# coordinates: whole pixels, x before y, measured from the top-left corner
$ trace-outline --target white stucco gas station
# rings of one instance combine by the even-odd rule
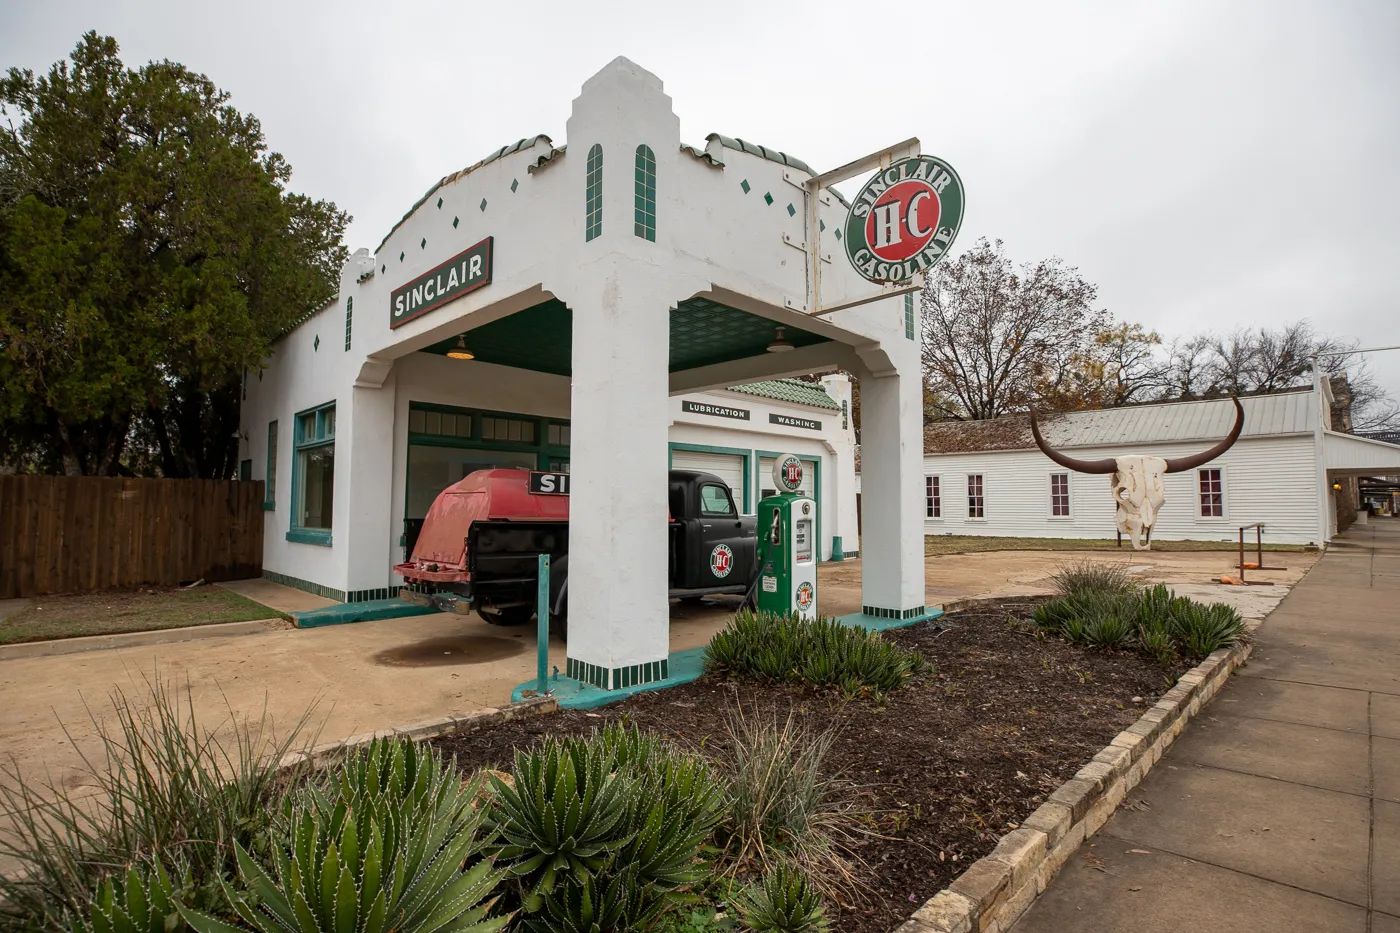
[[[811,458],[817,476],[821,559],[861,553],[863,614],[889,620],[925,616],[922,507],[923,437],[918,324],[910,295],[929,259],[949,246],[962,214],[959,182],[955,217],[924,189],[905,197],[906,225],[885,198],[848,201],[829,185],[878,170],[875,194],[899,184],[901,162],[919,154],[915,139],[820,176],[795,157],[715,134],[701,146],[686,145],[661,79],[621,57],[585,82],[566,125],[566,146],[541,135],[524,140],[436,183],[374,250],[357,250],[343,271],[338,297],[281,338],[262,373],[249,375],[243,411],[244,459],[268,488],[264,566],[268,577],[350,600],[394,596],[404,523],[425,507],[411,475],[458,478],[477,454],[432,438],[472,437],[491,452],[490,464],[571,471],[569,659],[589,668],[604,688],[656,679],[668,654],[666,562],[667,471],[677,457],[730,452],[746,507],[760,496],[763,471],[780,450]],[[857,536],[849,380],[837,371],[855,374],[861,386],[863,495]],[[847,257],[850,232],[864,228],[868,217],[884,250]],[[778,387],[766,394],[731,390],[754,384]],[[789,378],[828,373],[819,384]]]

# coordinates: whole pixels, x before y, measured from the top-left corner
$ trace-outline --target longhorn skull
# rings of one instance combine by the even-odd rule
[[[1162,477],[1165,473],[1185,472],[1196,468],[1220,456],[1236,442],[1244,426],[1244,410],[1238,398],[1232,398],[1236,411],[1235,424],[1227,437],[1210,449],[1198,454],[1177,458],[1136,455],[1127,455],[1096,460],[1079,460],[1054,450],[1044,440],[1040,432],[1035,410],[1030,415],[1032,433],[1037,446],[1054,462],[1071,470],[1089,474],[1112,474],[1117,526],[1122,533],[1129,535],[1135,550],[1150,549],[1151,531],[1165,498]]]

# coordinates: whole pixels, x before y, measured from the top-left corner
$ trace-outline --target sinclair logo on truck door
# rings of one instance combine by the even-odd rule
[[[863,277],[874,282],[902,282],[935,266],[949,250],[960,228],[964,211],[964,188],[955,170],[941,159],[924,155],[901,161],[876,174],[854,198],[846,225],[844,241],[850,262]]]

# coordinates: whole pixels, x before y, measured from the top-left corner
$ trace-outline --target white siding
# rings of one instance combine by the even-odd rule
[[[925,533],[1019,537],[1114,538],[1116,531],[1110,476],[1070,473],[1071,517],[1050,517],[1050,473],[1063,471],[1038,451],[994,451],[986,452],[926,455],[925,474],[941,476],[942,519],[925,519]],[[1235,540],[1239,526],[1264,521],[1266,543],[1318,543],[1316,480],[1311,436],[1245,438],[1209,466],[1223,469],[1225,517],[1200,518],[1196,471],[1164,476],[1166,498],[1152,536],[1162,540]],[[979,520],[968,519],[967,475],[982,473],[986,518]],[[1154,456],[1179,456],[1199,450],[1200,444],[1160,444],[1150,451]],[[1076,450],[1074,456],[1089,459],[1127,453],[1124,449],[1091,448]]]

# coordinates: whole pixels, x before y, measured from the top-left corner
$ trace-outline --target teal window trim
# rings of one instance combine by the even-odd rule
[[[470,436],[440,435],[412,432],[405,423],[405,433],[408,446],[429,446],[462,449],[536,453],[536,469],[550,471],[553,463],[570,458],[570,445],[549,444],[548,431],[550,425],[572,427],[569,419],[506,411],[470,408],[434,403],[410,401],[408,410],[410,415],[415,411],[434,412],[471,417],[472,428]],[[482,438],[482,419],[487,417],[507,418],[534,423],[537,441],[533,443]],[[411,458],[405,453],[405,480],[403,488],[404,516],[408,516]]]
[[[653,151],[643,143],[636,148],[635,165],[634,233],[638,237],[655,243],[656,235],[656,160]]]
[[[748,449],[672,442],[668,444],[668,470],[673,468],[673,456],[674,451],[736,455],[742,457],[743,483],[741,494],[743,505],[742,514],[753,514],[753,510],[756,506],[756,500],[752,498],[750,493],[752,480],[751,465],[753,461],[753,451]]]
[[[345,343],[344,348],[347,352],[351,350],[352,342],[353,296],[349,296],[346,301],[345,322]]]
[[[594,143],[588,152],[586,167],[585,216],[585,242],[591,241],[601,235],[602,221],[602,177],[603,155],[601,144]]]
[[[755,478],[760,484],[758,488],[762,489],[761,460],[766,457],[776,459],[786,453],[793,453],[800,459],[812,462],[814,466],[812,488],[812,498],[817,502],[816,529],[819,563],[823,548],[821,533],[823,505],[821,480],[823,456],[793,451],[781,451],[755,450]]]
[[[278,438],[278,420],[269,421],[266,457],[264,511],[275,511],[276,493]]]
[[[914,300],[914,296],[912,292],[904,295],[904,312],[905,334],[906,338],[911,340],[915,339]]]
[[[332,529],[320,529],[304,528],[300,525],[302,491],[300,487],[300,453],[304,450],[335,445],[334,431],[326,432],[326,414],[335,410],[337,402],[333,401],[294,413],[292,425],[293,452],[292,459],[292,483],[291,490],[292,500],[286,541],[328,547],[332,546]],[[316,415],[314,435],[309,441],[303,435],[303,416]]]

